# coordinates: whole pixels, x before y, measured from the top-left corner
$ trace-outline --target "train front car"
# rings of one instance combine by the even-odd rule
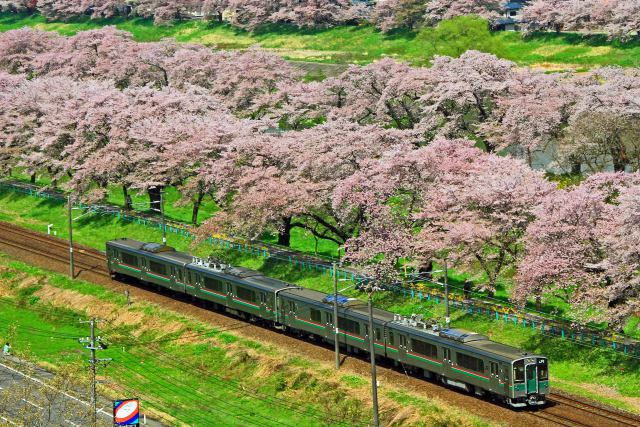
[[[524,407],[529,406],[533,407],[546,404],[546,396],[549,392],[548,363],[547,358],[538,356],[528,356],[512,362],[512,374],[511,395],[507,403],[514,407]]]

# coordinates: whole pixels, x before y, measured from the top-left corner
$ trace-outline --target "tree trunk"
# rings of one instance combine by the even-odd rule
[[[571,174],[574,175],[580,175],[581,173],[582,168],[581,167],[581,163],[578,161],[573,161],[571,165]]]
[[[198,215],[200,206],[204,197],[204,193],[203,192],[199,192],[197,197],[195,201],[194,202],[192,213],[192,218],[191,220],[192,224],[197,225]]]
[[[31,184],[35,184],[36,182],[36,174],[34,173],[30,175],[30,182]]]
[[[284,246],[290,246],[291,240],[291,229],[293,228],[291,224],[293,219],[290,217],[283,217],[283,229],[279,231],[278,240],[278,244]]]
[[[615,172],[623,172],[626,170],[626,166],[627,162],[625,160],[626,157],[624,149],[616,148],[612,148],[610,151]]]
[[[418,268],[418,272],[421,273],[425,273],[429,275],[430,278],[433,270],[433,260],[429,260],[423,265]]]
[[[160,194],[161,188],[157,187],[153,187],[155,188],[151,188],[148,190],[149,202],[149,209],[159,213],[161,205],[160,207],[161,196]]]
[[[536,295],[535,302],[536,306],[536,310],[540,312],[542,308],[541,300],[541,296],[539,294],[537,297]]]
[[[122,187],[124,199],[124,209],[127,210],[131,210],[133,209],[132,205],[132,201],[131,198],[128,193],[128,190],[125,184]]]

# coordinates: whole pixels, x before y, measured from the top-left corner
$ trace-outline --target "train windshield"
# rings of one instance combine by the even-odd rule
[[[525,375],[524,360],[520,360],[513,363],[514,370],[514,382],[524,382],[525,378]]]
[[[538,359],[538,379],[541,380],[548,380],[548,364],[546,359]]]

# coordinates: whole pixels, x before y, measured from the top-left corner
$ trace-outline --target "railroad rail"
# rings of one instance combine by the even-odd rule
[[[626,413],[565,395],[551,393],[548,399],[551,405],[526,414],[544,420],[552,425],[572,427],[640,426],[640,417],[632,414]],[[0,222],[0,244],[12,247],[61,263],[69,263],[67,241],[59,238],[19,227],[12,224]],[[100,251],[77,244],[75,253],[79,276],[84,270],[105,277],[110,277],[106,265],[106,255]],[[47,251],[37,246],[47,247]]]
[[[602,405],[598,405],[587,401],[563,394],[551,393],[547,398],[552,404],[571,408],[574,410],[582,412],[588,417],[597,419],[600,418],[615,422],[619,426],[640,426],[640,416],[620,411],[614,411]]]

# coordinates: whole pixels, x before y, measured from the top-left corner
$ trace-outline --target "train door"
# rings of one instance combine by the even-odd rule
[[[181,267],[176,267],[177,273],[177,275],[175,279],[176,283],[176,288],[179,292],[186,293],[185,277],[185,273],[183,268]]]
[[[234,300],[233,301],[234,293],[233,284],[229,282],[226,282],[227,305],[227,306],[232,308],[235,307]]]
[[[443,364],[442,362],[443,370],[443,374],[445,377],[449,377],[451,372],[452,359],[451,350],[450,348],[443,347]]]
[[[267,296],[266,292],[260,291],[258,291],[258,297],[260,308],[260,317],[265,318],[263,319],[269,318],[269,313],[267,309]]]
[[[503,385],[500,382],[500,375],[499,364],[496,362],[490,362],[490,386],[492,391],[502,393],[503,389]]]
[[[177,286],[177,282],[176,284],[177,278],[177,273],[176,268],[174,265],[170,265],[169,274],[170,272],[170,285],[169,285],[172,290],[176,290]]]
[[[292,327],[295,327],[295,321],[297,313],[297,306],[296,302],[292,300],[289,300],[285,302],[285,318],[286,324]]]
[[[325,312],[325,336],[334,340],[336,339],[336,334],[337,334],[335,329],[334,318],[333,312]],[[338,338],[339,340],[339,335]]]
[[[509,377],[509,373],[511,369],[510,365],[504,363],[500,365],[500,377],[499,382],[502,388],[501,390],[503,395],[509,395],[510,391],[509,390],[511,383]]]
[[[406,362],[407,356],[407,336],[401,333],[398,333],[398,350],[399,348],[398,356],[399,356],[398,360],[404,363]]]
[[[538,379],[537,368],[537,364],[534,363],[525,365],[526,381],[526,390],[527,394],[532,393],[538,393],[538,384],[537,377]]]
[[[187,269],[186,274],[186,278],[187,284],[190,286],[187,286],[186,293],[190,295],[196,295],[196,281],[195,272],[190,271],[192,270]]]

